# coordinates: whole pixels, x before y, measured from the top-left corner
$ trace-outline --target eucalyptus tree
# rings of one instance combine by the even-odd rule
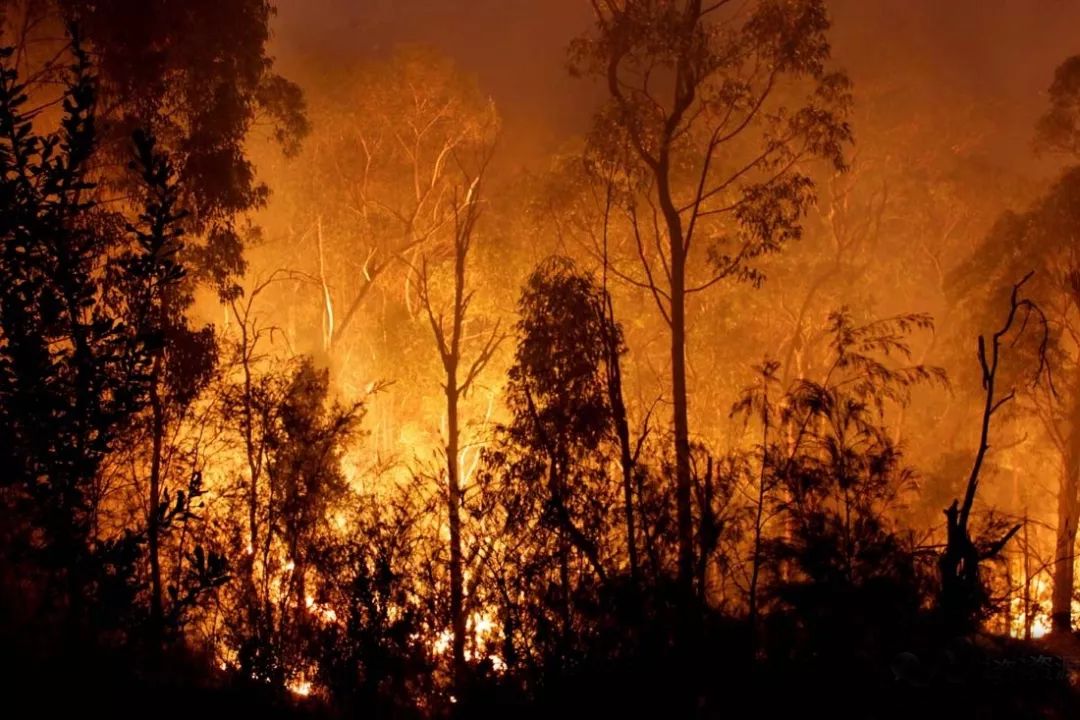
[[[763,277],[752,260],[779,250],[801,234],[800,218],[814,199],[814,183],[803,168],[808,161],[821,158],[842,170],[844,148],[852,137],[845,116],[849,102],[849,82],[843,74],[829,71],[828,15],[821,0],[730,2],[639,0],[592,0],[597,22],[594,31],[571,46],[574,71],[602,78],[610,100],[597,117],[590,142],[592,152],[619,166],[625,192],[622,207],[638,269],[619,268],[616,274],[650,293],[669,328],[678,540],[678,575],[686,597],[692,594],[694,553],[686,320],[687,299],[727,279],[759,283]]]

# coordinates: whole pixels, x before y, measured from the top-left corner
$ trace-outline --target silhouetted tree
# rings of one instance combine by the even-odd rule
[[[357,432],[362,410],[360,402],[343,406],[329,402],[329,372],[316,370],[309,359],[301,358],[288,367],[257,375],[234,390],[232,402],[251,409],[253,461],[260,466],[257,483],[251,487],[249,478],[243,478],[244,525],[255,517],[255,535],[243,534],[244,573],[234,611],[242,617],[229,629],[230,641],[236,647],[240,668],[244,676],[267,680],[282,686],[310,672],[304,662],[315,639],[316,604],[321,582],[329,582],[328,562],[343,540],[332,518],[348,501],[348,488],[340,462],[345,447]],[[245,425],[242,442],[247,446]]]
[[[308,129],[300,88],[273,72],[273,60],[267,53],[274,4],[265,0],[194,1],[185,3],[108,0],[104,2],[40,0],[6,0],[3,4],[4,34],[18,49],[19,70],[41,82],[48,82],[69,50],[58,39],[65,23],[76,22],[100,82],[101,116],[108,122],[101,149],[113,159],[126,163],[129,137],[138,129],[152,133],[173,158],[195,226],[227,231],[234,215],[263,202],[269,189],[259,182],[243,144],[258,121],[269,121],[269,131],[285,150],[294,152]]]
[[[126,228],[137,243],[117,264],[118,274],[110,279],[116,314],[132,327],[143,327],[155,339],[148,349],[151,356],[148,383],[150,461],[146,486],[146,526],[150,589],[150,635],[155,645],[160,645],[166,617],[161,561],[162,530],[174,520],[174,500],[182,505],[192,499],[185,494],[189,489],[199,493],[198,484],[173,489],[172,495],[166,486],[168,458],[167,433],[176,426],[210,380],[217,361],[216,344],[212,327],[192,329],[186,317],[192,301],[192,287],[184,265],[183,222],[187,214],[179,207],[180,192],[171,163],[156,147],[153,137],[138,132],[135,139],[135,161],[130,165],[140,173],[143,186],[143,208],[137,221]],[[175,584],[170,590],[175,601],[179,591]],[[142,471],[142,463],[132,463],[137,474]],[[143,482],[136,477],[136,486],[143,487]],[[144,450],[140,443],[133,452]],[[138,278],[136,284],[124,278]]]
[[[474,293],[466,286],[469,255],[481,210],[481,186],[490,155],[490,150],[481,159],[474,176],[466,169],[464,179],[466,187],[463,200],[453,199],[452,298],[449,304],[449,320],[432,295],[432,280],[426,256],[419,273],[420,301],[426,313],[437,347],[445,375],[443,386],[446,399],[447,436],[445,445],[449,539],[450,609],[452,632],[452,656],[455,685],[459,688],[463,686],[466,667],[465,662],[466,624],[461,513],[463,502],[460,453],[459,402],[469,391],[496,351],[503,337],[500,333],[498,323],[490,330],[469,361],[465,359],[470,304]]]
[[[264,547],[276,537],[280,539],[285,562],[281,570],[276,608],[267,608],[278,619],[275,639],[286,662],[277,671],[279,680],[288,679],[302,664],[297,660],[305,656],[312,633],[312,615],[322,557],[327,547],[334,544],[338,530],[333,524],[333,512],[348,499],[348,487],[341,466],[341,455],[355,433],[360,419],[361,405],[341,406],[328,404],[329,375],[327,370],[317,371],[307,359],[299,364],[275,410],[267,444],[266,470],[270,496],[268,502],[269,517]]]
[[[914,543],[897,523],[896,514],[915,477],[884,425],[886,408],[907,403],[914,385],[945,381],[941,368],[901,363],[911,359],[910,333],[933,328],[925,315],[908,315],[857,325],[846,308],[830,317],[830,364],[819,379],[797,379],[782,393],[775,375],[780,363],[768,361],[759,370],[762,381],[744,392],[732,411],[761,422],[762,441],[757,450],[751,571],[748,603],[754,635],[759,618],[762,570],[769,569],[771,580],[764,594],[778,604],[780,618],[797,613],[805,638],[784,637],[792,646],[780,652],[832,653],[848,662],[875,640],[863,634],[895,632],[892,640],[902,639],[919,611],[922,588],[915,565]],[[778,617],[769,621],[778,628]]]
[[[420,504],[407,492],[390,497],[365,494],[351,496],[352,511],[347,515],[351,538],[330,548],[324,553],[323,596],[316,602],[337,608],[335,622],[325,623],[318,630],[317,658],[319,674],[336,703],[343,711],[385,717],[424,717],[431,713],[430,703],[437,697],[437,671],[428,640],[431,631],[441,629],[425,609],[422,597],[426,577],[421,559],[421,525],[429,513],[436,513],[446,504],[441,497],[431,504]]]
[[[4,541],[5,560],[21,570],[36,621],[57,622],[71,644],[131,630],[142,588],[138,570],[144,543],[149,549],[151,625],[157,638],[166,621],[179,621],[186,606],[203,590],[219,585],[226,573],[222,558],[195,547],[199,559],[172,592],[176,605],[165,615],[157,544],[164,532],[189,520],[201,487],[197,476],[171,496],[157,487],[143,524],[111,526],[102,503],[102,464],[152,400],[162,373],[160,361],[168,347],[167,321],[176,322],[175,309],[162,304],[185,274],[176,247],[175,185],[148,135],[137,137],[135,163],[146,202],[138,221],[131,223],[95,204],[88,166],[96,146],[96,86],[87,56],[73,30],[74,65],[69,68],[59,131],[47,134],[35,133],[24,87],[10,66],[11,50],[3,51],[4,67],[0,72],[0,126],[3,137],[3,275],[8,279],[0,303],[0,323],[4,441],[2,451],[6,468],[4,510],[11,530]]]
[[[567,663],[573,654],[584,651],[586,635],[596,629],[580,625],[601,588],[627,559],[627,550],[612,543],[612,532],[632,541],[619,517],[620,500],[626,502],[623,484],[608,475],[620,444],[611,401],[613,372],[607,363],[618,362],[622,351],[621,328],[612,320],[606,296],[591,276],[578,270],[568,258],[554,257],[543,262],[530,277],[520,299],[521,315],[515,361],[508,374],[507,401],[513,419],[500,429],[498,444],[487,453],[487,470],[499,484],[498,492],[512,540],[516,594],[543,598],[527,625],[521,617],[512,626],[514,635],[533,627],[533,644],[542,643],[545,662]]]
[[[676,499],[679,546],[678,572],[687,597],[691,597],[694,568],[691,468],[686,367],[686,299],[728,277],[760,282],[760,274],[748,262],[800,236],[800,217],[813,198],[813,182],[799,170],[805,160],[823,157],[841,169],[850,131],[843,118],[848,99],[848,79],[825,69],[831,50],[825,34],[829,24],[823,3],[817,0],[740,4],[625,0],[618,2],[593,2],[597,20],[596,34],[575,43],[572,53],[576,69],[605,79],[611,103],[598,118],[592,137],[593,150],[622,164],[629,190],[624,210],[633,231],[644,279],[622,271],[623,278],[650,291],[670,329]],[[789,108],[782,88],[802,82],[810,86],[810,96]],[[702,274],[690,251],[705,241],[710,272]]]
[[[1072,626],[1072,607],[1075,585],[1076,534],[1080,519],[1080,386],[1075,379],[1080,362],[1080,343],[1076,342],[1080,312],[1080,263],[1072,240],[1080,221],[1080,167],[1067,168],[1051,187],[1024,212],[1006,212],[952,279],[956,296],[981,303],[974,312],[980,323],[989,326],[985,308],[998,306],[996,294],[987,294],[985,287],[1002,288],[1035,268],[1036,272],[1024,284],[1025,294],[1046,315],[1048,338],[1045,348],[1041,343],[1022,343],[1015,352],[1020,359],[1015,366],[1047,364],[1059,380],[1051,393],[1048,383],[1039,383],[1019,395],[1022,405],[1019,411],[1037,416],[1059,463],[1052,619],[1056,631],[1069,632]],[[1076,142],[1080,118],[1077,101],[1080,96],[1080,61],[1073,57],[1059,66],[1050,89],[1050,108],[1036,127],[1036,149],[1062,155],[1072,161],[1080,157]],[[1012,382],[1016,372],[1007,369],[1007,381]]]
[[[1015,389],[999,396],[1002,342],[1009,339],[1013,345],[1034,317],[1043,329],[1034,381],[1038,382],[1046,370],[1045,355],[1049,335],[1045,316],[1034,302],[1019,293],[1033,274],[1030,273],[1012,287],[1007,315],[1001,326],[988,339],[980,334],[978,341],[978,355],[984,392],[984,402],[980,428],[979,443],[966,485],[962,502],[955,500],[945,511],[947,522],[946,546],[939,558],[941,588],[939,602],[946,628],[951,632],[962,633],[975,629],[986,608],[988,598],[983,578],[980,573],[980,564],[997,556],[1023,525],[1015,525],[1005,533],[992,539],[973,539],[969,524],[987,452],[990,448],[989,435],[993,416],[1016,396]]]

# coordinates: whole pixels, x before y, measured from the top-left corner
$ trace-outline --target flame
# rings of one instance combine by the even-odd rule
[[[1025,612],[1025,605],[1022,589],[1008,600],[1008,636],[1019,639],[1025,638],[1030,626],[1030,638],[1036,640],[1044,638],[1054,632],[1050,615],[1053,581],[1047,572],[1041,572],[1031,577],[1028,589],[1027,616]],[[1074,600],[1071,608],[1074,624],[1080,616],[1080,601]]]
[[[331,624],[337,622],[338,616],[335,610],[329,604],[321,603],[317,603],[315,599],[312,595],[305,596],[305,606],[309,614],[327,624]]]
[[[313,687],[311,682],[302,678],[287,685],[287,689],[292,693],[300,697],[309,697],[313,691]]]

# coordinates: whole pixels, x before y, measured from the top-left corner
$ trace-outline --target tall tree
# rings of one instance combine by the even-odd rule
[[[243,145],[258,120],[268,121],[269,131],[286,150],[295,151],[308,128],[300,89],[273,71],[273,60],[267,53],[275,4],[266,0],[195,1],[182,3],[121,0],[59,2],[55,0],[5,0],[2,4],[5,36],[18,47],[17,58],[26,77],[48,82],[71,50],[65,42],[56,40],[65,24],[75,23],[91,55],[100,86],[102,120],[107,121],[102,140],[103,151],[126,164],[129,137],[138,128],[154,134],[163,148],[170,152],[197,224],[205,226],[230,220],[231,215],[264,201],[268,189],[259,182]]]
[[[169,508],[168,494],[164,486],[166,429],[171,423],[168,414],[191,403],[207,381],[216,359],[212,329],[195,330],[188,328],[186,312],[192,300],[185,279],[186,273],[181,261],[184,211],[179,208],[179,190],[173,168],[167,157],[158,151],[151,136],[139,132],[136,136],[134,167],[138,168],[144,187],[143,208],[137,221],[127,228],[137,241],[134,249],[124,258],[123,269],[129,277],[145,278],[146,282],[130,287],[123,307],[118,309],[132,326],[146,328],[156,339],[149,348],[151,359],[148,381],[151,457],[147,484],[147,549],[150,572],[150,626],[153,643],[160,643],[165,617],[161,562],[162,523]],[[129,284],[120,277],[113,280],[121,287]]]
[[[225,294],[236,292],[235,279],[244,270],[244,248],[252,233],[236,216],[266,203],[270,189],[259,179],[247,148],[251,134],[266,131],[287,154],[295,153],[308,130],[304,100],[300,88],[275,72],[268,47],[275,4],[266,0],[193,1],[189,2],[110,0],[103,2],[55,0],[3,0],[0,4],[0,34],[17,49],[13,59],[28,82],[28,92],[37,106],[46,109],[53,105],[55,81],[73,54],[64,27],[77,27],[80,40],[89,53],[99,88],[99,134],[93,173],[99,185],[98,194],[112,201],[137,196],[137,182],[124,171],[130,157],[130,138],[137,129],[153,135],[170,158],[178,177],[182,205],[190,212],[184,222],[190,232],[187,261],[195,276]]]
[[[1058,461],[1059,472],[1051,618],[1055,631],[1068,632],[1072,629],[1077,528],[1080,523],[1080,382],[1076,373],[1080,372],[1080,260],[1073,242],[1080,224],[1080,166],[1068,167],[1045,193],[1023,212],[1005,212],[969,259],[957,269],[952,279],[956,296],[981,303],[973,313],[980,324],[989,325],[983,307],[997,305],[999,292],[988,295],[985,288],[1004,287],[1012,279],[1034,273],[1024,285],[1025,296],[1045,314],[1049,337],[1045,349],[1038,343],[1021,344],[1016,351],[1021,361],[1013,365],[1040,366],[1045,361],[1056,379],[1052,393],[1048,382],[1032,386],[1013,380],[1018,370],[1005,368],[1007,381],[1018,385],[1019,411],[1037,418]],[[1070,58],[1059,67],[1050,88],[1050,108],[1036,126],[1036,149],[1073,161],[1078,159],[1076,141],[1080,126],[1080,58]]]
[[[26,111],[27,94],[10,62],[15,52],[5,49],[0,77],[0,154],[5,221],[0,231],[5,289],[0,301],[0,356],[4,463],[12,472],[6,479],[4,513],[14,535],[5,538],[5,561],[30,562],[31,574],[44,571],[52,597],[39,608],[43,615],[67,619],[67,631],[105,631],[100,619],[133,614],[141,586],[136,568],[143,545],[149,545],[151,626],[157,637],[165,620],[158,541],[171,526],[189,515],[192,496],[201,492],[196,478],[170,502],[160,487],[152,488],[144,524],[107,525],[101,491],[103,463],[150,405],[166,377],[160,362],[169,347],[168,326],[180,316],[166,298],[175,298],[185,269],[178,255],[176,192],[167,164],[147,136],[139,136],[134,167],[145,204],[137,220],[130,221],[96,203],[90,167],[97,143],[97,84],[91,76],[89,58],[75,36],[72,49],[76,62],[67,68],[60,126],[55,133],[36,134],[33,111]],[[211,584],[220,581],[220,564],[208,571],[206,554],[196,573]],[[87,624],[90,610],[96,613],[95,629]]]
[[[572,46],[575,69],[604,78],[611,101],[599,118],[591,140],[596,152],[616,158],[624,166],[629,192],[624,211],[632,232],[642,272],[620,271],[623,278],[649,291],[670,328],[671,368],[678,545],[678,574],[686,598],[692,595],[694,560],[686,344],[687,299],[728,277],[760,282],[761,274],[749,264],[754,258],[777,250],[800,234],[799,220],[813,198],[813,182],[800,168],[805,161],[821,157],[842,169],[843,149],[852,136],[844,118],[849,99],[847,77],[827,70],[830,48],[826,35],[829,23],[823,2],[764,0],[750,3],[644,0],[594,1],[596,32]],[[698,259],[703,245],[709,262]]]
[[[433,294],[433,282],[426,256],[419,272],[419,289],[420,299],[434,336],[445,376],[443,387],[446,400],[446,446],[447,509],[449,532],[450,609],[452,632],[452,657],[455,686],[460,689],[464,686],[466,666],[466,623],[462,526],[461,513],[464,499],[461,472],[460,401],[469,391],[496,351],[502,339],[498,324],[483,333],[485,337],[475,350],[471,359],[466,359],[466,344],[471,333],[469,326],[476,323],[468,314],[474,293],[468,287],[468,261],[481,211],[481,186],[490,155],[490,149],[480,160],[478,170],[464,170],[464,198],[453,198],[452,275],[452,298],[444,312]]]
[[[67,608],[74,621],[91,600],[94,566],[90,544],[97,509],[91,488],[100,464],[119,433],[146,400],[147,338],[131,334],[102,308],[102,262],[124,244],[108,217],[96,216],[87,196],[90,186],[87,163],[95,148],[95,89],[85,54],[69,71],[60,131],[50,135],[35,135],[24,86],[11,66],[12,50],[3,51],[4,68],[0,69],[0,125],[4,223],[2,228],[4,289],[0,304],[0,358],[4,465],[10,469],[6,477],[5,525],[25,531],[4,549],[10,552],[20,546],[53,575],[56,609]]]
[[[1021,291],[1033,273],[1029,273],[1011,289],[1008,311],[1001,325],[989,338],[980,334],[978,341],[978,355],[984,398],[978,445],[967,480],[962,501],[955,499],[946,510],[946,545],[938,560],[941,577],[940,606],[947,627],[951,632],[964,633],[974,629],[987,603],[984,581],[980,573],[980,563],[995,558],[1022,526],[1016,524],[999,537],[991,540],[973,538],[970,521],[990,443],[991,420],[1016,394],[1015,389],[999,395],[1002,378],[1002,344],[1007,340],[1014,345],[1033,318],[1040,322],[1043,330],[1038,349],[1038,364],[1033,377],[1038,383],[1046,369],[1045,356],[1049,337],[1046,317],[1032,300],[1021,295]]]
[[[635,501],[626,494],[625,476],[613,483],[611,456],[620,454],[618,411],[611,403],[612,377],[619,372],[608,367],[608,362],[618,362],[622,329],[611,320],[605,294],[591,275],[578,269],[568,258],[555,256],[543,261],[527,280],[519,302],[518,340],[506,390],[511,419],[499,429],[500,440],[488,454],[488,471],[498,476],[507,527],[519,538],[514,551],[518,589],[513,593],[542,598],[538,607],[527,611],[538,628],[537,644],[548,659],[568,662],[573,653],[583,651],[590,628],[581,627],[579,602],[612,576],[633,547],[632,524],[624,525],[627,508],[618,504]],[[626,537],[626,548],[620,549],[613,538]]]
[[[1002,217],[972,258],[958,270],[957,288],[976,297],[985,296],[984,286],[1002,284],[1010,273],[1015,277],[1036,270],[1024,287],[1026,295],[1046,314],[1049,336],[1048,347],[1044,352],[1036,343],[1022,343],[1015,352],[1020,360],[1004,370],[1005,382],[1016,383],[1022,403],[1017,411],[1037,418],[1059,463],[1057,538],[1054,565],[1053,615],[1056,630],[1066,631],[1071,627],[1076,535],[1080,511],[1080,387],[1075,377],[1080,360],[1078,333],[1080,318],[1080,266],[1072,240],[1080,221],[1080,169],[1069,169],[1033,207],[1024,213],[1008,213]],[[1019,365],[1035,365],[1046,360],[1056,379],[1053,393],[1045,382],[1034,386],[1016,382]],[[999,299],[993,295],[985,303]]]

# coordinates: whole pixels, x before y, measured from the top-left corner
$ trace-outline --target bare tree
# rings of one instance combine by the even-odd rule
[[[979,486],[984,462],[990,446],[989,436],[992,418],[1001,408],[1016,397],[1015,389],[999,396],[997,384],[1001,367],[1001,343],[1013,333],[1022,334],[1033,316],[1040,321],[1043,329],[1038,366],[1034,375],[1035,383],[1048,372],[1044,359],[1049,335],[1045,316],[1032,300],[1021,296],[1021,290],[1034,273],[1029,273],[1012,287],[1006,320],[988,339],[982,334],[978,340],[978,354],[984,394],[979,443],[966,485],[962,502],[956,499],[945,511],[947,522],[946,546],[938,561],[941,578],[940,602],[947,627],[952,631],[963,632],[971,628],[985,602],[985,593],[980,575],[980,563],[998,556],[1005,546],[1022,528],[1022,524],[1015,524],[997,539],[977,541],[972,538],[969,522]]]
[[[285,188],[296,182],[284,202],[294,201],[293,207],[285,206],[290,244],[305,255],[294,261],[316,278],[322,352],[336,352],[349,335],[375,287],[400,278],[406,285],[406,302],[411,296],[407,286],[414,276],[409,270],[429,245],[449,233],[454,223],[456,178],[453,157],[489,143],[497,124],[494,109],[449,61],[422,50],[407,50],[349,75],[329,73],[331,86],[317,93],[312,109],[315,130],[296,162],[283,167]]]
[[[445,376],[443,387],[446,401],[447,435],[445,444],[450,563],[450,595],[452,638],[452,658],[455,684],[460,687],[464,681],[465,669],[466,622],[461,511],[464,497],[461,478],[459,402],[469,391],[496,351],[503,338],[497,321],[494,327],[485,332],[471,360],[465,360],[465,346],[468,342],[469,309],[473,296],[467,285],[467,267],[477,222],[481,213],[480,193],[483,179],[490,156],[490,148],[474,175],[464,171],[464,199],[454,201],[452,260],[453,294],[447,311],[440,310],[432,292],[432,278],[427,258],[420,264],[418,286],[420,302],[426,314],[435,340]]]

